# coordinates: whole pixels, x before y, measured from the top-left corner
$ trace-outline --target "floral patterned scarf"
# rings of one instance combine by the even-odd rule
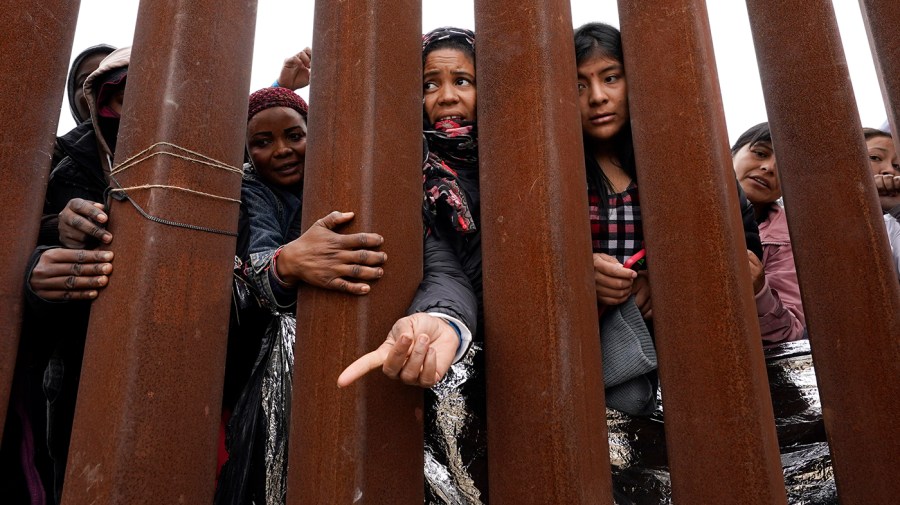
[[[469,193],[476,201],[472,202],[477,206],[477,190],[478,162],[477,137],[474,123],[461,123],[451,120],[439,121],[432,129],[425,129],[424,134],[428,150],[423,166],[423,178],[424,192],[423,209],[426,225],[426,232],[432,230],[437,221],[443,219],[449,220],[454,229],[466,235],[477,230],[470,203],[460,185],[461,180],[464,186],[474,187],[475,191]]]

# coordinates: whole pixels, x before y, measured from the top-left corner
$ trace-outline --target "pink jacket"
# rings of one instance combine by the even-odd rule
[[[801,339],[804,334],[805,321],[786,217],[784,210],[781,206],[775,203],[766,220],[759,225],[760,238],[763,246],[763,264],[765,272],[765,286],[755,297],[762,339],[768,344]]]

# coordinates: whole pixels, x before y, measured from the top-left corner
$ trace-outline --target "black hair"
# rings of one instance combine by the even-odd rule
[[[583,64],[588,58],[596,56],[611,58],[624,64],[624,59],[620,31],[614,27],[604,23],[595,22],[585,24],[575,30],[574,35],[574,40],[577,66]]]
[[[752,146],[760,142],[764,142],[772,144],[771,133],[768,122],[762,122],[750,128],[740,136],[731,148],[731,154],[733,158],[745,145]]]
[[[580,66],[592,58],[598,57],[612,59],[621,63],[624,70],[625,64],[620,30],[605,23],[593,22],[582,25],[574,31],[574,40],[576,64]],[[632,179],[636,179],[636,167],[630,118],[618,134],[612,139],[616,157],[623,171]],[[592,154],[589,150],[590,139],[584,138],[586,174],[589,189],[596,191],[600,199],[601,209],[606,207],[611,184]]]
[[[870,128],[866,127],[863,130],[864,137],[867,141],[872,138],[879,137],[893,138],[891,133],[878,129],[874,128]]]
[[[475,55],[473,47],[457,37],[451,37],[439,40],[427,46],[422,53],[422,63],[424,67],[428,55],[436,50],[445,49],[451,49],[460,51],[470,59],[474,68],[475,65]]]

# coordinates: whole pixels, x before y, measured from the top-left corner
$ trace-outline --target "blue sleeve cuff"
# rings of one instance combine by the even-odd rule
[[[426,314],[443,319],[455,330],[459,338],[459,345],[455,356],[454,357],[453,364],[455,364],[461,360],[468,350],[472,341],[472,336],[471,332],[468,328],[462,321],[447,314],[439,312],[429,312]]]
[[[279,83],[276,79],[270,87],[281,87]]]

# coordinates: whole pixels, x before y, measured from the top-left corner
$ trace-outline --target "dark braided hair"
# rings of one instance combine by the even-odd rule
[[[625,66],[620,31],[614,27],[605,23],[593,22],[580,26],[574,33],[574,41],[576,57],[576,64],[580,66],[592,58],[597,57],[613,59]],[[585,153],[586,175],[589,189],[597,193],[600,198],[600,204],[602,208],[606,207],[611,184],[592,154],[588,148],[593,139],[585,138]],[[636,169],[630,120],[612,140],[615,148],[614,152],[623,171],[632,179],[636,179]]]

